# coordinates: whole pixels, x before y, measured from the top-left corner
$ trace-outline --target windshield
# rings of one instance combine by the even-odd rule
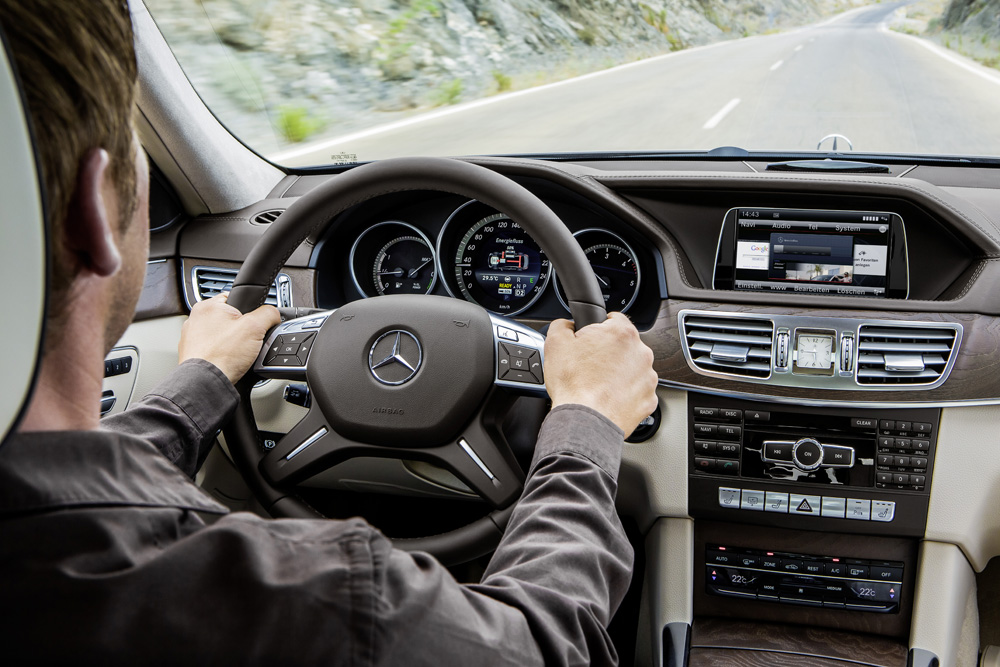
[[[1000,156],[1000,30],[997,26],[1000,0],[923,0],[891,3],[848,0],[275,0],[145,0],[148,8],[195,88],[222,123],[248,146],[277,163],[294,166],[360,162],[395,156],[689,151],[728,146],[771,152],[823,151]]]

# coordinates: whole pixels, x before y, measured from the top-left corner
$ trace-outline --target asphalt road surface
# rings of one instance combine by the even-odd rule
[[[363,161],[401,155],[458,155],[633,150],[701,150],[730,145],[755,150],[814,150],[821,137],[835,132],[850,138],[856,151],[1000,156],[1000,73],[921,39],[887,30],[886,21],[903,2],[865,7],[818,24],[775,35],[747,38],[674,53],[554,84],[433,111],[401,121],[297,148],[275,157],[280,162],[292,165],[329,163],[333,154],[347,152]]]

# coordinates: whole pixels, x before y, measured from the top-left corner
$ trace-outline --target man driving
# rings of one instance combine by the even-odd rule
[[[545,348],[545,376],[553,408],[543,423],[520,501],[479,585],[461,585],[428,554],[401,552],[364,520],[268,520],[249,513],[230,513],[191,481],[239,399],[233,385],[247,371],[279,316],[269,305],[242,316],[221,296],[195,305],[181,333],[178,367],[127,412],[99,421],[104,357],[127,328],[142,288],[148,251],[148,167],[133,126],[137,72],[129,10],[124,0],[0,0],[0,21],[23,87],[42,177],[50,251],[49,297],[44,350],[34,392],[17,432],[0,447],[0,597],[8,613],[0,631],[9,652],[23,662],[324,664],[433,664],[586,665],[618,662],[605,628],[628,587],[633,554],[613,506],[624,436],[656,408],[653,354],[621,313],[576,332],[565,319],[551,323]]]

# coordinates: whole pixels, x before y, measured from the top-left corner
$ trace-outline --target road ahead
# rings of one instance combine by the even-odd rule
[[[286,152],[278,161],[298,165],[329,163],[332,153],[347,152],[365,160],[404,155],[451,155],[623,150],[687,150],[732,145],[752,149],[815,150],[818,139],[833,132],[848,136],[858,151],[1000,155],[1000,74],[920,39],[886,30],[885,22],[902,2],[864,8],[819,24],[776,35],[749,38],[678,52],[547,86],[433,111],[407,120]]]

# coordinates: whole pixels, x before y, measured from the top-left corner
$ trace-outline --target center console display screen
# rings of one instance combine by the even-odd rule
[[[883,297],[890,296],[890,280],[893,267],[893,234],[902,224],[895,214],[875,212],[822,211],[740,208],[729,212],[734,219],[731,264],[732,290],[762,291]]]

